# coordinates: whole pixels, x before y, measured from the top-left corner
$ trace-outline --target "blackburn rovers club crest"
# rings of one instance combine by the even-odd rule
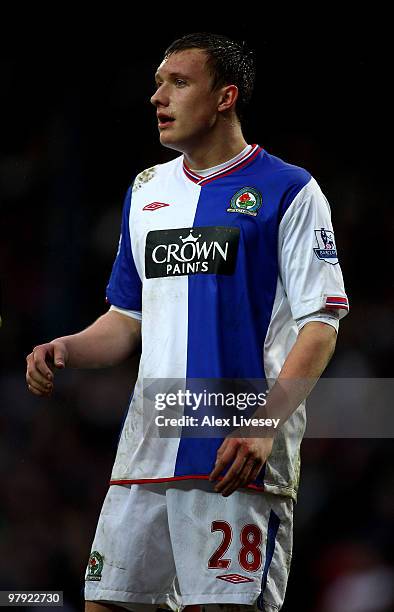
[[[96,551],[93,551],[89,558],[88,566],[88,570],[86,580],[95,581],[100,581],[102,576],[101,577],[102,572],[104,559],[102,555]]]
[[[319,260],[323,260],[333,265],[337,264],[338,262],[337,252],[334,238],[334,234],[332,231],[322,228],[314,231],[315,233],[318,246],[314,251]]]
[[[252,216],[256,216],[262,204],[262,196],[260,192],[253,188],[249,187],[245,187],[239,191],[232,197],[229,208],[227,208],[227,212],[235,212],[245,214]]]

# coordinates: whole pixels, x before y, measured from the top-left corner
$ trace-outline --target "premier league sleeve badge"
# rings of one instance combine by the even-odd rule
[[[337,264],[338,260],[337,253],[333,231],[327,230],[324,228],[320,228],[322,229],[315,230],[314,229],[318,247],[313,249],[318,259],[325,261],[333,265]]]

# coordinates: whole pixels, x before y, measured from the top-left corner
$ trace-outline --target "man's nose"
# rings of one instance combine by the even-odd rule
[[[157,103],[157,92],[155,92],[150,99],[150,101],[155,107]]]
[[[151,103],[155,106],[161,105],[165,106],[168,105],[168,97],[165,92],[162,84],[155,92],[152,96],[150,100]]]

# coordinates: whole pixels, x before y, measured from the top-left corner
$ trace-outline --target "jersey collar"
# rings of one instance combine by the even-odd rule
[[[220,170],[203,177],[199,175],[188,167],[184,158],[183,161],[183,168],[184,172],[189,179],[196,184],[203,186],[212,181],[232,173],[242,168],[255,159],[262,149],[259,145],[252,145],[252,148],[248,151],[239,159],[234,162],[230,163]]]

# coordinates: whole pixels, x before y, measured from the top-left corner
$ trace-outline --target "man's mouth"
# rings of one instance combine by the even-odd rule
[[[175,121],[175,118],[172,117],[168,115],[160,113],[160,114],[157,115],[158,121],[158,126],[161,127],[165,127],[171,124]]]

